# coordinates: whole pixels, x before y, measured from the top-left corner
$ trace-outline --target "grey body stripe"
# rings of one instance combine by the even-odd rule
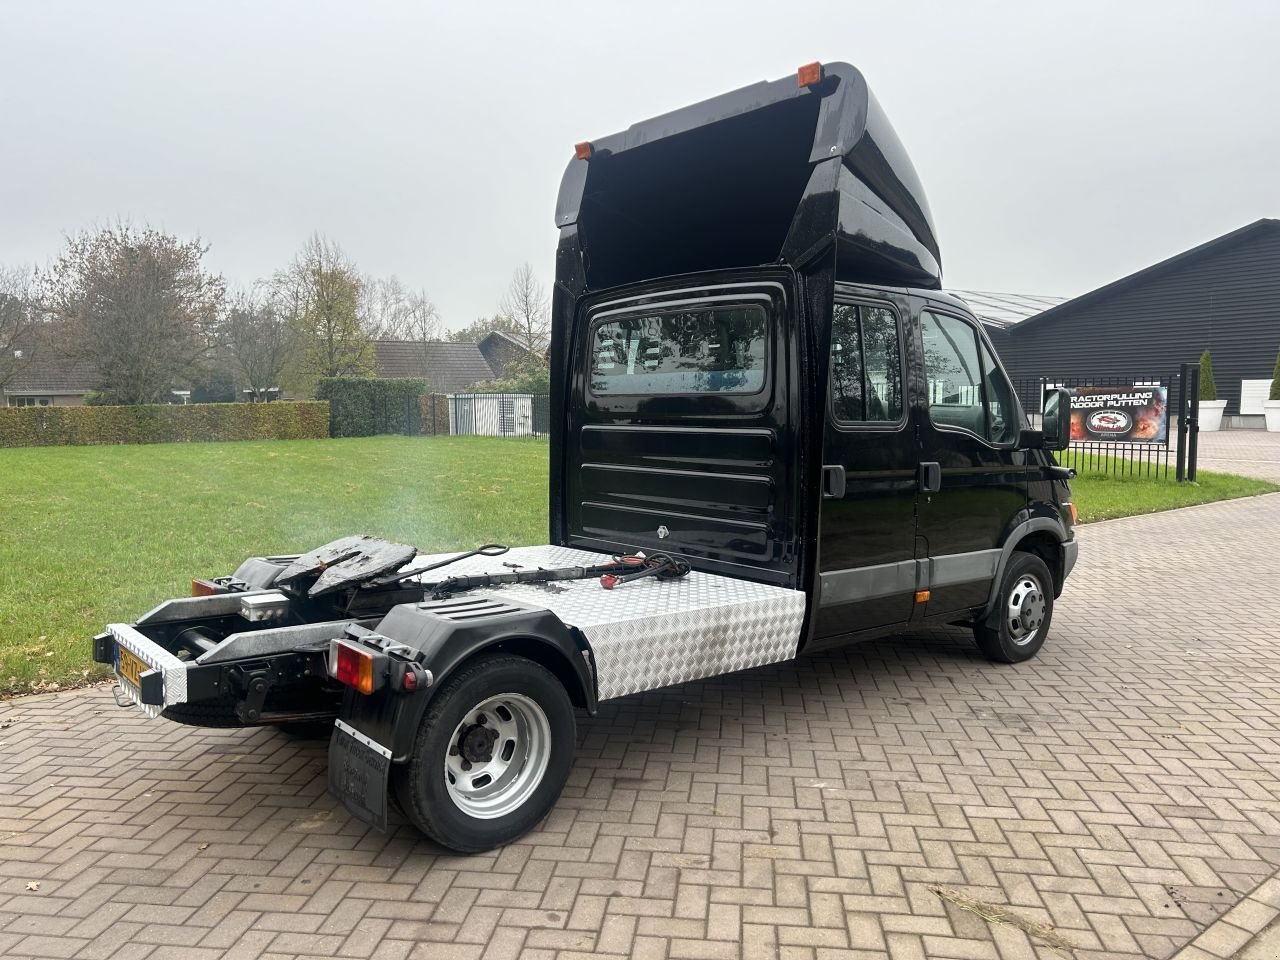
[[[920,590],[988,580],[991,584],[988,606],[995,601],[1004,570],[1014,549],[1029,534],[1044,530],[1053,534],[1064,550],[1064,579],[1074,565],[1078,548],[1074,541],[1065,541],[1065,530],[1060,521],[1041,517],[1021,523],[999,548],[819,573],[819,605],[831,605],[876,599]]]
[[[999,548],[938,556],[920,562],[927,564],[926,577],[921,589],[935,588],[990,579],[994,576],[999,566],[1003,551]]]
[[[878,565],[828,572],[819,574],[819,605],[829,605],[856,602],[912,592],[916,589],[917,575],[915,559]]]
[[[819,575],[819,605],[829,605],[857,602],[910,593],[919,590],[987,580],[995,576],[1004,553],[1001,549],[990,549],[915,560],[908,560],[878,565],[826,572]]]

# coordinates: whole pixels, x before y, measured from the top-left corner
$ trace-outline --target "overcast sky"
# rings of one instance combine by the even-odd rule
[[[310,232],[321,230],[349,250],[364,270],[428,289],[450,327],[493,312],[513,269],[527,259],[549,284],[553,271],[555,194],[573,143],[757,80],[779,78],[809,60],[846,60],[861,68],[914,160],[934,211],[947,287],[1064,295],[1080,293],[1257,218],[1280,215],[1280,5],[1274,2],[1008,3],[766,2],[486,2],[188,2],[0,0],[0,264],[48,262],[67,232],[122,216],[210,242],[209,264],[243,286],[285,264]]]

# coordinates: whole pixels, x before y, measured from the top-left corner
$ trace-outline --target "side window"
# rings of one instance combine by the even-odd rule
[[[1007,443],[1015,440],[1017,429],[1017,408],[1010,384],[996,365],[994,357],[970,325],[954,317],[925,311],[920,315],[930,414],[935,423],[960,427],[994,443]]]
[[[989,415],[987,439],[996,444],[1012,443],[1016,440],[1019,427],[1019,408],[1014,398],[1011,385],[996,363],[994,356],[986,345],[980,342],[985,377],[984,382]]]
[[[848,423],[897,423],[903,414],[901,365],[897,316],[890,309],[877,307],[836,304],[834,311],[831,352],[831,401],[834,420]]]

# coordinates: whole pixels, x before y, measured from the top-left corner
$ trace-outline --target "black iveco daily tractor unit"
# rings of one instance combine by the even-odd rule
[[[786,660],[808,651],[937,623],[967,623],[988,657],[1010,663],[1035,656],[1049,632],[1054,603],[1077,558],[1068,476],[1049,453],[1068,444],[1069,397],[1048,390],[1033,430],[983,329],[962,301],[940,292],[939,250],[926,200],[906,152],[859,71],[845,64],[810,65],[783,79],[755,84],[575,146],[554,211],[559,233],[553,306],[549,544],[511,549],[496,545],[440,556],[366,536],[350,536],[304,554],[249,558],[230,576],[194,581],[193,596],[163,603],[132,624],[114,624],[94,640],[94,659],[113,666],[121,687],[145,713],[191,724],[316,728],[330,733],[329,786],[354,815],[384,828],[394,808],[434,840],[458,851],[483,851],[508,842],[534,827],[555,804],[574,760],[576,708],[592,714],[600,701]]]

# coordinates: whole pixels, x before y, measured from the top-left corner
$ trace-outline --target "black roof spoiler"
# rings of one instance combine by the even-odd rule
[[[857,68],[835,62],[775,81],[757,83],[679,109],[579,145],[563,176],[555,215],[558,228],[577,230],[588,289],[700,270],[774,263],[800,265],[835,242],[839,280],[932,288],[941,286],[940,254],[926,197],[907,153]]]

